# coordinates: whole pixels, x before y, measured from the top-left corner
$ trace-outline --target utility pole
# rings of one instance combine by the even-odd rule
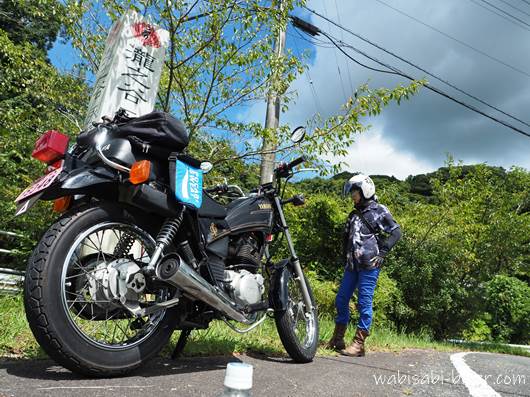
[[[266,113],[265,128],[275,131],[270,139],[263,138],[261,163],[260,170],[260,183],[262,184],[267,183],[272,181],[273,172],[275,160],[275,151],[277,147],[276,129],[279,127],[280,107],[280,98],[272,88],[268,95]],[[283,55],[285,44],[286,29],[283,25],[279,29],[274,48],[276,56],[279,57]],[[278,78],[277,71],[271,69],[271,80]],[[283,11],[283,0],[279,0],[279,7],[280,11]]]

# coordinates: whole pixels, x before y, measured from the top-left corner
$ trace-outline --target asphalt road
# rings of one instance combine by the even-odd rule
[[[369,353],[365,358],[331,357],[318,357],[310,364],[296,364],[285,358],[274,358],[258,355],[247,355],[224,357],[184,358],[175,361],[158,358],[128,377],[113,379],[88,379],[77,376],[47,360],[0,360],[0,396],[150,396],[216,396],[222,392],[225,366],[228,362],[239,361],[250,363],[254,368],[252,396],[394,396],[398,395],[429,396],[530,396],[530,358],[486,353],[467,353],[461,358],[464,364],[455,364],[450,353],[422,350],[407,350],[400,353],[379,352]],[[462,365],[468,370],[485,380],[479,390],[462,377],[456,367]]]

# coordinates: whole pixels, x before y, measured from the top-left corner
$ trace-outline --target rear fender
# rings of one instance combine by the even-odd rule
[[[65,175],[61,177],[59,183],[52,186],[42,194],[41,199],[46,200],[52,200],[60,197],[72,195],[88,195],[103,199],[117,199],[118,176],[116,172],[103,167],[83,167],[72,170]]]

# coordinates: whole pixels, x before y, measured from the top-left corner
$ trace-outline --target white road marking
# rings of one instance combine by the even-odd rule
[[[500,397],[500,395],[491,387],[488,384],[480,375],[475,372],[465,363],[464,358],[469,352],[454,353],[450,356],[450,360],[461,377],[462,381],[469,391],[470,395],[473,397]]]

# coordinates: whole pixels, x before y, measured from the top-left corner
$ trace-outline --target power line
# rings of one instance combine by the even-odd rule
[[[423,86],[424,87],[446,98],[479,114],[505,126],[517,132],[530,138],[530,134],[514,126],[503,120],[497,118],[488,114],[472,105],[466,103],[458,99],[453,97],[440,89],[428,83]],[[355,47],[345,43],[341,43],[345,46],[352,49],[382,66],[386,67],[391,70],[396,74],[406,78],[412,81],[417,80],[409,75],[408,75],[396,68],[386,64],[376,58],[369,55]],[[349,57],[353,60],[353,57],[346,55]],[[327,37],[329,38],[326,34],[322,33]]]
[[[490,55],[483,51],[474,47],[469,44],[450,35],[420,20],[392,6],[381,0],[374,0],[381,4],[392,9],[397,12],[413,20],[446,37],[486,57],[515,71],[528,77],[530,77],[530,74],[495,57]],[[314,12],[306,6],[303,7],[307,9],[312,12]]]
[[[529,5],[530,5],[530,2],[526,0],[520,0],[523,2]]]
[[[530,29],[527,28],[518,23],[512,19],[511,19],[484,5],[480,3],[476,0],[468,0],[477,6],[482,8],[502,18],[516,26],[520,28],[529,32],[530,32]]]
[[[524,25],[528,27],[530,27],[530,24],[506,11],[499,7],[498,7],[486,0],[478,0],[486,4],[504,14],[510,17]]]
[[[330,40],[345,56],[364,67],[381,72],[393,74],[401,76],[409,80],[414,81],[417,79],[403,72],[395,67],[389,65],[378,59],[351,45],[335,39],[329,34],[317,28],[318,32],[322,34]],[[521,134],[530,137],[530,133],[525,132],[519,128],[512,125],[505,121],[488,114],[474,106],[453,97],[442,90],[428,83],[423,86],[424,87],[462,106],[496,122]],[[382,70],[370,67],[361,63],[342,49],[340,45],[337,44],[337,40],[343,46],[353,50],[383,67],[387,68],[389,70]],[[300,27],[296,25],[296,20],[293,19],[295,26]]]
[[[346,60],[345,59],[346,68],[349,82],[350,86],[350,92],[354,92],[354,90],[351,77],[350,69],[348,65],[348,61]],[[341,24],[341,21],[339,9],[337,4],[337,0],[334,0],[335,8],[336,11],[339,24]],[[341,40],[344,40],[343,32],[344,31],[340,30]]]
[[[514,9],[525,15],[530,16],[530,13],[528,13],[523,10],[522,9],[515,6],[504,0],[498,0],[505,4]]]
[[[341,83],[341,89],[343,93],[344,101],[346,102],[349,96],[347,95],[344,87],[345,87],[342,77],[337,54],[336,47],[333,50],[337,67],[340,81]],[[324,1],[323,3],[324,8],[324,12],[327,18],[327,9]],[[328,21],[328,29],[332,30],[331,29],[330,23]]]
[[[311,38],[304,37],[296,28],[295,31],[297,34],[298,38],[316,47],[323,48],[328,48],[328,49],[333,47],[333,45],[327,42],[321,41],[323,40],[318,40],[313,37]],[[289,32],[287,32],[287,35],[291,37],[296,39],[296,36],[295,36]]]
[[[322,111],[316,90],[316,89],[311,78],[308,68],[304,68],[304,74],[308,82],[315,106],[315,108],[316,112],[322,115]],[[300,56],[301,57],[302,57],[302,53],[299,48],[295,40],[294,43],[296,49]],[[295,30],[301,38],[303,38],[302,34],[297,30],[299,29],[295,29]]]
[[[465,95],[488,107],[525,125],[530,127],[530,123],[510,114],[503,110],[497,107],[492,105],[480,98],[460,88],[448,81],[418,65],[385,48],[361,35],[327,18],[328,22],[333,24],[337,27],[351,34],[361,40],[396,58],[405,63],[421,71]],[[325,18],[321,15],[315,13],[318,16]]]

